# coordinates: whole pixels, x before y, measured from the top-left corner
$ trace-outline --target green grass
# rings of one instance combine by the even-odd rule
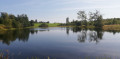
[[[48,27],[56,27],[61,24],[59,23],[47,23]],[[39,27],[39,25],[43,24],[41,23],[34,23],[34,27]]]
[[[25,29],[23,28],[7,28],[5,25],[1,24],[0,25],[0,30],[12,30],[21,29]],[[30,27],[25,27],[28,28],[32,28]]]
[[[0,30],[7,30],[5,25],[1,24],[0,25]]]
[[[19,29],[17,28],[13,28],[7,29],[5,25],[1,24],[0,25],[0,30],[12,30]],[[61,24],[59,23],[47,23],[48,27],[56,27]],[[39,27],[39,25],[43,24],[41,23],[34,23],[34,26],[26,27],[25,28],[34,28]],[[24,28],[18,28],[21,29],[22,29]]]
[[[48,26],[51,27],[56,27],[61,24],[58,23],[49,23]]]
[[[34,27],[40,27],[38,26],[42,24],[40,23],[34,23]]]
[[[120,30],[120,25],[104,25],[103,28],[105,30]]]

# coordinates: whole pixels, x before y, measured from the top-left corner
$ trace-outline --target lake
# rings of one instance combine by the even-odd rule
[[[66,27],[50,27],[48,28],[34,28],[30,29],[16,30],[0,31],[0,57],[3,56],[9,59],[33,59],[31,58],[48,59],[81,59],[90,58],[88,59],[104,58],[119,59],[120,57],[120,32],[118,31],[104,31],[100,29],[83,29],[75,27],[76,28]]]

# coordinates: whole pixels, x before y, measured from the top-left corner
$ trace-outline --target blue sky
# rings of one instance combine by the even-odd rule
[[[120,0],[0,0],[0,12],[6,12],[8,13],[17,15],[18,14],[27,14],[30,20],[33,19],[38,19],[38,21],[43,21],[58,22],[65,22],[66,17],[68,17],[71,19],[69,20],[77,19],[77,13],[79,10],[92,11],[97,10],[101,11],[101,14],[102,12],[104,18],[108,18],[119,17],[120,19]]]

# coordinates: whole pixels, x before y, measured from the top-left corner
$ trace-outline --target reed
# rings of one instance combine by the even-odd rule
[[[104,25],[103,28],[103,30],[120,30],[120,25]]]

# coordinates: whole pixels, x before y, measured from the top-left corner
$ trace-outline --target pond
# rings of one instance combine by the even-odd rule
[[[87,58],[92,59],[100,58],[104,58],[119,59],[120,57],[120,32],[118,31],[105,31],[98,29],[83,29],[75,27],[76,28],[66,27],[50,27],[48,28],[34,28],[30,29],[16,30],[0,31],[0,56],[1,58],[5,57],[9,59],[30,59],[34,58],[45,59],[83,59]]]

